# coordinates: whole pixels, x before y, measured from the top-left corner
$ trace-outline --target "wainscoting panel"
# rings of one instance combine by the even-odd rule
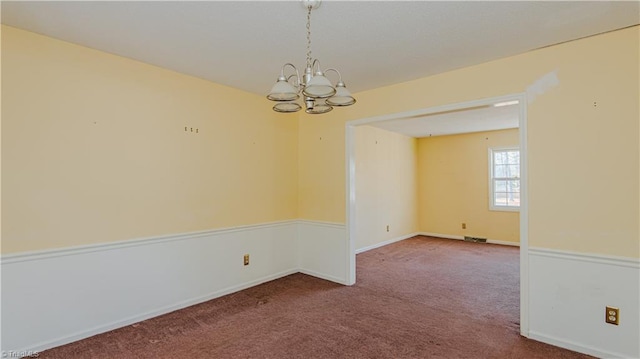
[[[297,247],[298,221],[288,221],[210,231],[57,250],[2,256],[2,351],[39,351],[68,343],[205,301],[294,273],[298,272]],[[250,265],[243,266],[243,254],[250,254]]]
[[[530,266],[530,296],[529,300],[530,316],[530,338],[599,357],[610,358],[640,358],[640,310],[640,261],[636,259],[583,254],[537,248],[529,248]],[[618,326],[605,323],[605,305],[620,308],[620,323]]]
[[[348,241],[345,224],[341,224],[304,220],[298,221],[298,253],[300,272],[324,279],[342,284],[348,284]]]

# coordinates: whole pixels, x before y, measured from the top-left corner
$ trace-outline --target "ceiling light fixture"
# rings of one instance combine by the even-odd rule
[[[306,25],[307,37],[306,68],[302,78],[296,67],[290,63],[283,65],[279,77],[267,96],[268,100],[279,102],[273,106],[273,111],[289,113],[301,110],[303,106],[296,102],[302,96],[306,114],[319,114],[326,113],[332,110],[334,106],[348,106],[354,104],[356,100],[347,89],[338,70],[331,68],[322,71],[319,60],[311,58],[311,34],[310,27],[311,11],[318,8],[321,0],[301,0],[307,11],[307,21]],[[334,87],[324,74],[334,71],[338,76],[338,81]],[[289,67],[294,73],[287,76],[285,70]]]

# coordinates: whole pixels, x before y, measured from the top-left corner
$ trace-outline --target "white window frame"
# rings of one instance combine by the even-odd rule
[[[489,209],[493,211],[501,211],[520,212],[520,205],[514,206],[496,205],[494,202],[495,197],[494,194],[494,187],[495,189],[494,181],[499,180],[512,179],[517,177],[512,177],[498,178],[494,177],[494,171],[495,167],[494,162],[494,152],[518,151],[521,158],[521,153],[519,147],[496,147],[494,148],[489,148],[488,154],[489,160],[488,159],[489,169]],[[522,167],[520,168],[520,172],[516,179],[521,180]],[[520,159],[520,166],[522,161]]]

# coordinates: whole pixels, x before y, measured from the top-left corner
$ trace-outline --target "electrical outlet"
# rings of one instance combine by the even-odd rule
[[[605,317],[605,322],[611,324],[615,325],[619,325],[619,308],[611,307],[606,306],[606,310]]]
[[[390,231],[390,227],[388,224],[386,227],[386,231],[389,232]]]
[[[245,254],[244,257],[244,266],[250,265],[249,264],[249,254]]]
[[[461,223],[461,227],[462,229],[466,229],[466,223]]]

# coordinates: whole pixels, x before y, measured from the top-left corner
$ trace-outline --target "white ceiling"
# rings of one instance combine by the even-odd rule
[[[525,52],[533,49],[634,25],[639,23],[639,2],[631,2],[510,2],[326,1],[312,15],[313,56],[319,58],[323,67],[336,67],[342,72],[344,80],[353,93],[414,79]],[[301,67],[305,60],[305,10],[298,1],[154,2],[110,2],[98,1],[76,2],[12,2],[2,1],[2,23],[188,74],[264,96],[276,79],[282,64],[289,61]]]
[[[543,47],[640,23],[639,2],[524,2],[326,1],[312,15],[312,51],[325,67],[336,67],[341,71],[349,88],[356,92],[423,77],[512,55]],[[306,40],[305,27],[306,11],[299,1],[290,1],[110,2],[102,1],[74,2],[2,2],[2,23],[195,76],[261,95],[265,95],[275,80],[283,63],[292,62],[298,66],[304,65]],[[373,126],[414,137],[422,137],[513,128],[518,127],[518,106],[477,108],[416,118],[381,122]]]
[[[369,124],[371,126],[417,138],[475,132],[499,130],[515,128],[519,128],[519,107],[516,103],[515,105],[500,107],[486,106],[446,112],[412,118],[406,118],[386,121]]]

